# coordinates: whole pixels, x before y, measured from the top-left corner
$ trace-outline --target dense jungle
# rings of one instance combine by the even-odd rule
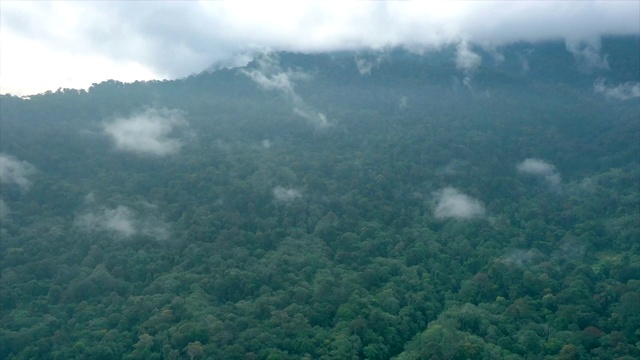
[[[0,359],[639,359],[640,351],[640,37],[611,37],[603,39],[598,54],[588,47],[568,50],[564,42],[518,43],[489,51],[478,47],[466,60],[456,56],[455,46],[421,52],[400,49],[306,54],[281,52],[261,53],[244,67],[212,69],[182,79],[125,83],[108,79],[85,90],[63,89],[27,96],[0,95]]]

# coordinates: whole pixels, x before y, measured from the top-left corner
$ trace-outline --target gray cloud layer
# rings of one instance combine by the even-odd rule
[[[471,1],[467,2],[358,2],[354,3],[332,2],[255,2],[2,2],[1,21],[3,35],[22,40],[5,42],[5,48],[15,43],[16,56],[33,41],[45,47],[77,57],[95,54],[122,64],[141,64],[159,76],[178,77],[201,71],[212,64],[235,65],[248,61],[247,55],[264,49],[311,52],[334,50],[351,50],[400,46],[422,51],[447,44],[462,44],[472,43],[490,47],[518,41],[565,40],[576,56],[589,60],[594,50],[579,44],[593,44],[601,36],[611,34],[640,34],[640,1],[561,1],[535,2]],[[476,66],[477,61],[463,44],[458,53],[461,67]]]

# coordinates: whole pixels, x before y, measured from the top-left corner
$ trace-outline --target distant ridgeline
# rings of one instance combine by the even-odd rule
[[[64,89],[25,97],[0,95],[0,359],[390,359],[477,359],[488,358],[640,359],[640,37],[607,37],[598,42],[519,43],[490,49],[464,44],[421,52],[402,49],[308,54],[277,52],[259,55],[245,67],[211,70],[179,80],[125,83],[108,79],[85,90]]]

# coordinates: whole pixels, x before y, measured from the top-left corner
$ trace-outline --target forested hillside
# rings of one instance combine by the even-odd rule
[[[569,52],[563,43],[517,44],[460,60],[452,47],[420,54],[402,50],[310,54],[266,53],[244,67],[213,70],[178,80],[125,83],[109,80],[85,90],[65,89],[26,97],[0,96],[0,271],[0,359],[639,359],[640,351],[640,38],[604,38],[598,55],[587,48]]]

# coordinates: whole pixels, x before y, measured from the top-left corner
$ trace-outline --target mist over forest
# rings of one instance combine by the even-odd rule
[[[264,52],[242,67],[212,69],[178,80],[124,82],[105,80],[85,90],[63,88],[29,96],[0,95],[0,359],[639,359],[640,351],[640,40],[639,36],[604,37],[599,45],[560,42],[517,43],[490,50],[465,43],[422,53],[399,49],[307,53]]]

